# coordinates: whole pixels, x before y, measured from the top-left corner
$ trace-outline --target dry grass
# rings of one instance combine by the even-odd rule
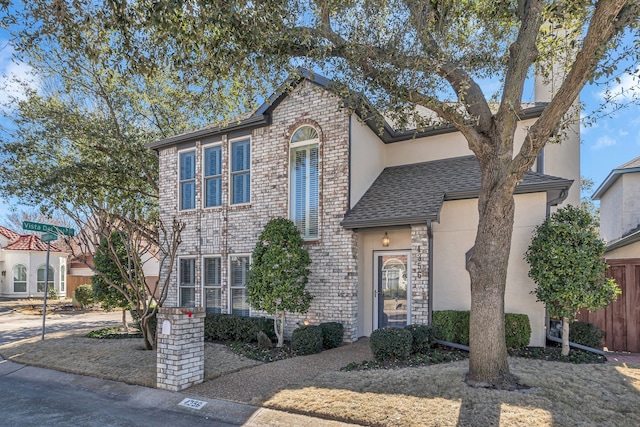
[[[375,426],[609,426],[640,426],[640,366],[592,365],[574,365],[563,363],[511,358],[510,365],[513,373],[519,376],[522,382],[532,387],[528,390],[513,392],[469,388],[462,380],[468,369],[468,361],[464,361],[418,368],[356,372],[336,372],[323,375],[307,387],[282,391],[274,395],[263,404],[268,407]]]
[[[581,365],[516,358],[510,358],[511,370],[532,389],[514,392],[469,388],[463,381],[469,362],[463,361],[425,367],[351,372],[323,371],[320,375],[304,380],[292,369],[289,375],[293,376],[284,390],[268,392],[255,402],[271,408],[375,426],[506,426],[595,426],[640,427],[640,365],[608,364]],[[102,340],[85,338],[86,332],[51,333],[44,341],[33,339],[0,346],[0,356],[22,363],[153,387],[155,383],[155,352],[143,350],[141,339]],[[207,343],[205,347],[205,376],[208,380],[261,363],[235,355],[223,345]],[[199,388],[206,389],[207,382],[192,389],[196,395]],[[247,375],[254,375],[256,370],[247,370]],[[209,383],[235,377],[231,375]]]
[[[156,352],[145,350],[141,339],[94,339],[86,337],[88,329],[69,332],[49,333],[44,342],[38,337],[0,346],[0,353],[5,359],[20,363],[78,374],[91,376],[150,387],[156,387]],[[238,356],[222,344],[205,343],[205,381],[232,372],[262,363]]]

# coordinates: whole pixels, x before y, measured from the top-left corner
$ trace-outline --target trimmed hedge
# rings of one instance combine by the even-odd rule
[[[342,342],[343,338],[343,334],[344,328],[342,324],[337,322],[326,322],[319,325],[322,332],[323,340],[323,349],[330,349],[338,347]]]
[[[569,339],[572,342],[593,348],[602,349],[603,346],[602,341],[606,333],[592,323],[576,321],[570,324]]]
[[[205,340],[222,341],[255,342],[257,341],[258,332],[263,331],[271,340],[275,339],[274,323],[273,319],[261,317],[244,317],[227,314],[219,314],[207,313],[205,319]]]
[[[421,324],[412,324],[405,327],[412,335],[412,353],[416,354],[428,352],[432,347],[435,342],[435,336],[433,328],[432,326]]]
[[[379,329],[373,331],[370,337],[370,347],[375,359],[380,361],[398,359],[408,358],[411,354],[413,340],[413,336],[409,330],[388,327]]]
[[[75,289],[73,295],[76,302],[83,308],[94,304],[94,296],[93,289],[91,284],[82,284]]]
[[[306,355],[320,353],[323,348],[323,334],[320,326],[312,325],[303,326],[294,330],[292,334],[292,350],[296,352],[299,355]]]
[[[457,343],[465,345],[469,345],[469,323],[470,311],[464,311],[446,310],[444,311],[433,311],[433,317],[432,324],[435,331],[436,338],[446,341]],[[506,344],[508,348],[521,349],[529,345],[531,330],[529,319],[526,314],[505,313],[505,334]]]

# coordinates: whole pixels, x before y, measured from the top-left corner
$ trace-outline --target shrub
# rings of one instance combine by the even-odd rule
[[[506,344],[508,348],[517,349],[522,349],[528,346],[529,344],[531,333],[531,329],[528,316],[524,314],[505,313],[505,330]]]
[[[425,353],[429,351],[434,343],[435,336],[433,328],[431,326],[422,324],[415,324],[404,327],[412,334],[412,353]]]
[[[48,292],[48,298],[53,300],[57,300],[60,298],[58,290],[52,287],[49,287]]]
[[[323,337],[322,330],[319,326],[309,325],[294,329],[292,336],[292,349],[299,355],[307,355],[321,352],[323,348]]]
[[[74,292],[74,298],[81,307],[84,308],[88,306],[93,305],[94,301],[92,285],[88,284],[83,284],[78,287]]]
[[[319,324],[320,329],[321,328],[323,339],[323,349],[330,349],[338,347],[342,342],[343,338],[343,334],[344,328],[342,324],[337,322],[327,322]]]
[[[370,339],[370,346],[375,359],[380,361],[387,360],[408,358],[411,353],[413,338],[411,332],[405,329],[391,328],[381,328],[372,332]]]
[[[467,345],[469,344],[469,321],[470,311],[465,311],[446,310],[444,311],[434,311],[432,318],[432,325],[435,331],[436,338],[446,341]]]
[[[569,335],[572,342],[594,348],[602,349],[602,341],[605,335],[604,331],[593,324],[585,322],[580,322],[578,321],[570,324],[570,330]]]
[[[140,319],[138,313],[136,309],[130,309],[130,313],[133,323],[134,328],[140,331],[142,330],[140,323]],[[155,336],[157,328],[157,310],[154,315],[149,320],[149,324],[151,333]],[[150,307],[151,310],[154,307]]]
[[[253,342],[257,341],[257,335],[261,330],[271,339],[275,338],[273,319],[261,317],[244,317],[227,314],[218,314],[208,313],[205,318],[205,339],[209,340],[226,341]]]
[[[470,311],[464,311],[444,310],[446,311],[434,311],[432,323],[436,338],[446,341],[457,343],[465,345],[469,345],[469,325]],[[525,347],[529,344],[531,333],[531,329],[528,316],[524,314],[505,313],[505,334],[506,344],[508,348],[520,349]]]

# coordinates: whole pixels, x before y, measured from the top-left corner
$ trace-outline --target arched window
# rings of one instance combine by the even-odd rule
[[[26,266],[22,265],[23,264],[19,264],[13,267],[13,292],[20,292],[27,293],[27,273]]]
[[[301,232],[303,238],[309,240],[318,238],[319,222],[319,139],[317,130],[310,126],[302,126],[295,131],[291,138],[290,165],[290,218]]]
[[[44,264],[38,268],[37,273],[37,292],[44,292],[45,287],[46,273],[46,269]],[[54,274],[54,270],[49,264],[49,272],[48,279],[49,289],[54,288],[54,281],[55,279]]]

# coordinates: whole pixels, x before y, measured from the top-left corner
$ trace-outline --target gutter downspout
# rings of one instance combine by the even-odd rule
[[[428,247],[428,324],[432,326],[433,300],[433,239],[432,220],[427,220]]]
[[[604,356],[605,352],[602,350],[594,348],[589,347],[569,341],[569,346],[572,347]],[[548,340],[559,343],[562,343],[562,339],[557,338],[547,334],[546,337]]]

